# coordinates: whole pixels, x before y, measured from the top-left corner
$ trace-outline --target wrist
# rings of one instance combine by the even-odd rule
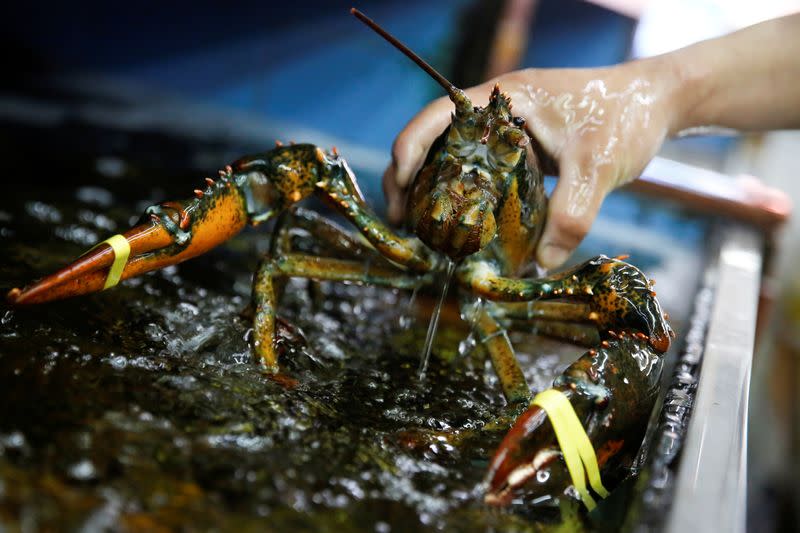
[[[660,62],[669,79],[668,83],[670,88],[668,92],[667,107],[670,118],[668,126],[668,136],[673,137],[687,130],[718,125],[715,116],[715,86],[719,68],[717,61],[712,55],[713,50],[705,46],[705,42],[698,44],[653,58]]]

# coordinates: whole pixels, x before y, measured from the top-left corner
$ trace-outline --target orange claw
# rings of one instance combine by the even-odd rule
[[[229,239],[244,228],[248,220],[241,192],[236,188],[224,188],[219,192],[183,202],[168,202],[162,205],[175,213],[151,214],[147,221],[127,231],[123,235],[130,245],[130,255],[121,276],[123,280],[157,269],[176,264],[201,254]],[[22,289],[12,288],[7,295],[7,300],[10,304],[18,306],[42,303],[98,291],[103,289],[111,266],[116,256],[110,245],[104,243],[86,253],[70,264],[57,272]],[[179,228],[189,236],[184,245],[177,245],[175,235],[167,228],[179,224]]]
[[[114,260],[114,253],[110,245],[104,244],[88,252],[69,265],[55,273],[37,282],[22,289],[14,288],[7,295],[7,301],[13,305],[36,304],[102,290],[108,271]],[[123,235],[131,246],[131,258],[123,272],[123,279],[136,275],[147,270],[140,268],[145,265],[138,255],[170,245],[174,240],[161,223],[151,220],[149,224],[141,225],[130,230]]]

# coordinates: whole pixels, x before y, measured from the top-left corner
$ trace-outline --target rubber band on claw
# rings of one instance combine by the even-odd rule
[[[126,238],[122,234],[117,234],[99,243],[90,250],[91,251],[104,244],[108,245],[112,248],[114,255],[114,261],[109,270],[103,289],[104,290],[114,287],[121,281],[122,274],[130,256],[131,249],[130,244]]]
[[[588,491],[586,484],[587,476],[591,487],[601,498],[607,497],[609,493],[602,483],[595,451],[570,401],[561,391],[554,389],[549,389],[540,393],[532,400],[531,405],[536,405],[544,409],[548,416],[555,433],[574,486],[578,492],[582,501],[590,512],[596,507],[596,503]]]

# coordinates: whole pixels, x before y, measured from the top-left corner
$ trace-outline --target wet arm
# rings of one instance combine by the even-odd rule
[[[669,63],[681,82],[676,97],[678,112],[671,127],[671,133],[675,134],[688,128],[713,125],[745,130],[763,130],[800,127],[800,13],[764,22],[722,37],[698,43],[655,59]]]

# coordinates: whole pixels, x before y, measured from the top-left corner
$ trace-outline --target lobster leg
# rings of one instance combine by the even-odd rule
[[[139,225],[122,234],[130,255],[126,260],[118,281],[181,262],[201,254],[230,238],[243,229],[249,220],[245,187],[235,181],[230,171],[224,171],[222,179],[215,181],[209,179],[205,190],[197,189],[195,198],[155,205],[147,209]],[[18,306],[41,303],[102,290],[106,288],[112,266],[118,260],[116,251],[109,243],[105,242],[98,245],[61,270],[22,289],[15,288],[8,293],[7,298],[10,303]]]
[[[517,279],[500,276],[491,264],[485,261],[469,262],[459,270],[459,282],[478,294],[489,299],[508,302],[533,301],[539,299],[563,299],[568,301],[588,304],[590,311],[586,318],[595,324],[601,332],[612,330],[635,330],[646,336],[654,349],[662,353],[668,349],[673,332],[667,323],[649,282],[637,268],[618,259],[599,256],[570,270],[540,279],[529,278]],[[552,311],[558,318],[563,311]]]
[[[401,237],[388,227],[371,209],[366,203],[359,189],[354,176],[344,159],[334,151],[327,153],[315,147],[316,157],[323,171],[314,185],[315,191],[335,209],[351,222],[372,246],[383,256],[393,262],[413,271],[422,273],[437,269],[441,260],[416,237]]]
[[[329,174],[328,168],[321,165],[316,154],[318,149],[308,144],[279,148],[260,155],[244,158],[221,170],[219,179],[206,178],[206,187],[194,191],[195,197],[187,200],[167,202],[149,207],[140,224],[122,235],[126,244],[119,250],[129,247],[129,257],[125,257],[121,275],[115,282],[186,260],[201,254],[232,237],[249,224],[254,225],[268,220],[315,191],[316,176]],[[35,304],[101,290],[109,286],[110,273],[120,258],[118,251],[105,241],[63,269],[23,289],[12,289],[6,298],[14,305]],[[116,238],[120,246],[125,243]]]
[[[505,330],[498,321],[482,306],[474,320],[475,326],[482,343],[487,349],[496,373],[500,381],[505,398],[511,404],[530,401],[530,390],[515,354],[511,343]]]
[[[519,325],[521,329],[530,330],[532,322],[539,320],[535,328],[537,332],[588,345],[596,344],[597,335],[593,330],[567,321],[578,321],[587,320],[588,308],[582,304],[568,304],[549,302],[529,302],[533,305],[513,303],[506,305],[491,301],[490,305],[483,304],[471,318],[481,343],[487,350],[507,401],[511,404],[529,401],[531,397],[530,389],[524,376],[505,328],[501,323],[510,318],[516,318],[521,320],[512,322],[511,327]],[[464,313],[470,315],[470,311]]]
[[[514,321],[508,325],[508,330],[517,331],[555,338],[580,346],[589,347],[596,345],[601,341],[596,328],[582,324],[578,324],[569,322],[546,320],[533,320],[528,322],[518,321]]]
[[[277,302],[275,286],[275,278],[300,277],[318,280],[342,281],[406,289],[414,288],[431,280],[428,277],[404,273],[394,266],[369,264],[358,261],[316,257],[300,254],[288,254],[275,258],[269,258],[262,261],[254,278],[253,295],[256,310],[254,321],[254,350],[265,367],[271,372],[278,371],[277,355],[273,344]]]
[[[504,317],[515,320],[553,320],[573,322],[582,322],[591,323],[590,315],[591,309],[588,304],[531,300],[527,302],[498,302],[499,310]]]
[[[353,258],[367,257],[371,259],[384,259],[366,240],[343,228],[317,212],[299,206],[285,213],[285,220],[279,220],[279,227],[275,227],[275,237],[277,245],[271,246],[271,254],[284,253],[290,253],[292,247],[288,241],[297,230],[301,230],[313,236],[314,242],[320,244],[322,248],[321,252],[325,255],[339,257],[343,255]]]
[[[595,324],[591,319],[591,309],[587,304],[546,301],[531,301],[527,302],[493,302],[495,311],[494,315],[500,320],[508,322],[508,329],[529,332],[565,340],[569,342],[589,347],[598,344],[600,341]]]
[[[249,224],[255,225],[275,217],[296,203],[312,194],[320,195],[353,222],[380,254],[392,261],[414,271],[425,272],[436,267],[437,258],[418,239],[400,237],[387,228],[366,205],[345,161],[334,153],[326,153],[314,145],[279,146],[268,152],[240,159],[220,172],[221,180],[208,179],[206,188],[195,190],[195,199],[160,204],[148,208],[142,223],[122,235],[131,255],[123,261],[121,275],[114,282],[181,262],[201,254],[232,237]],[[14,305],[35,304],[101,290],[109,286],[110,273],[121,255],[110,244],[102,243],[65,268],[23,289],[15,288],[8,293],[7,300]]]

